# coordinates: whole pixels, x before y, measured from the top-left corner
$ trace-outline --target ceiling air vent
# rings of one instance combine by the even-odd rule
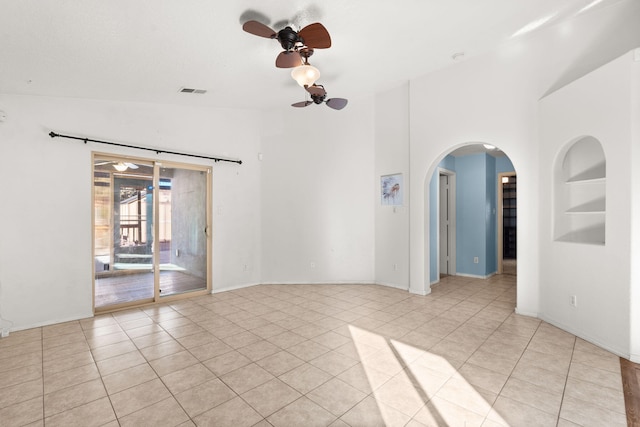
[[[203,89],[198,89],[190,88],[182,87],[179,92],[182,93],[205,94],[208,91]]]

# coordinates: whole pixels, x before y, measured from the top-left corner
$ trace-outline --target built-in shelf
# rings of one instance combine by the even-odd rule
[[[603,149],[600,143],[595,137],[585,136],[573,142],[558,160],[555,176],[555,210],[555,241],[600,245],[605,245],[606,201],[606,163]]]

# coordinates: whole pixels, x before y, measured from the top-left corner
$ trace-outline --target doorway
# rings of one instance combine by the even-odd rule
[[[438,204],[438,239],[439,277],[456,274],[456,266],[455,235],[456,231],[455,220],[455,173],[451,171],[443,169],[439,169]]]
[[[94,187],[93,196],[93,228],[94,308],[97,312],[150,303],[188,293],[198,292],[205,293],[211,290],[210,237],[210,208],[211,170],[206,167],[165,162],[161,163],[143,159],[124,158],[94,153],[93,158]]]
[[[498,175],[498,240],[498,274],[504,274],[517,275],[517,177],[515,173],[502,173]]]

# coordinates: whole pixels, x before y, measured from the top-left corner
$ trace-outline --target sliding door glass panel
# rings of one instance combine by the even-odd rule
[[[154,279],[153,238],[154,234],[153,213],[154,196],[153,191],[153,165],[149,163],[95,156],[94,161],[94,233],[95,305],[97,310],[154,299],[155,294]]]
[[[159,248],[160,296],[163,297],[195,291],[201,291],[208,288],[208,217],[207,202],[209,177],[207,170],[198,170],[164,166],[160,168],[158,196],[158,236]]]

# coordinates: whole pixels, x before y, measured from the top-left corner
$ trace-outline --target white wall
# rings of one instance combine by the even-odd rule
[[[540,183],[541,187],[540,222],[541,282],[541,318],[618,354],[629,357],[630,317],[630,272],[631,182],[631,92],[633,51],[549,95],[540,102]],[[564,160],[564,153],[569,144],[584,136],[593,136],[601,143],[606,159],[606,245],[595,245],[560,242],[554,240],[554,192],[564,189],[554,179],[554,168]],[[573,308],[569,302],[572,295],[577,296],[577,306]]]
[[[259,114],[255,112],[154,105],[0,95],[0,106],[8,115],[7,120],[0,124],[0,180],[3,192],[2,208],[0,212],[0,264],[1,306],[3,317],[13,322],[13,330],[92,316],[91,206],[92,176],[91,152],[95,151],[213,165],[213,204],[215,208],[213,219],[213,289],[217,290],[260,281],[260,165],[256,155],[260,148]],[[110,141],[216,156],[225,156],[242,159],[244,164],[219,163],[107,146],[49,137],[49,131]],[[256,267],[244,273],[245,262]]]
[[[303,109],[289,108],[272,112],[265,116],[262,149],[262,283],[371,283],[374,278],[374,215],[373,211],[374,187],[372,181],[374,166],[373,99],[351,99],[348,106],[339,112],[324,105],[311,105]]]
[[[640,2],[624,1],[594,12],[588,12],[564,23],[510,41],[497,50],[481,56],[468,58],[450,67],[410,81],[410,110],[407,120],[410,124],[410,225],[409,229],[410,261],[410,291],[422,294],[429,292],[428,233],[426,212],[429,208],[427,195],[429,179],[438,163],[452,149],[468,143],[487,142],[501,148],[511,159],[518,174],[519,197],[518,202],[518,283],[517,312],[536,316],[540,311],[540,271],[546,267],[541,264],[538,244],[539,226],[539,163],[537,102],[546,94],[578,78],[640,44]],[[377,128],[391,128],[403,118],[377,115]],[[398,88],[396,95],[399,100],[396,109],[403,111],[403,88]],[[385,141],[379,140],[376,149],[384,150]],[[378,161],[376,167],[380,169],[387,167],[384,161]],[[395,244],[402,248],[403,240],[396,240]],[[393,111],[394,107],[388,104],[385,109]],[[376,234],[382,232],[378,226]]]
[[[630,281],[631,285],[630,300],[630,360],[636,363],[640,363],[640,50],[636,48],[631,73],[631,156],[631,186],[630,190],[631,198],[631,218],[630,237],[631,245],[630,258],[631,262]]]
[[[379,284],[405,289],[409,289],[409,197],[409,85],[405,85],[377,95],[375,99],[375,174],[372,184],[376,189],[375,208],[375,281]],[[380,199],[380,176],[403,173],[404,195],[404,205],[395,207],[382,205]]]

